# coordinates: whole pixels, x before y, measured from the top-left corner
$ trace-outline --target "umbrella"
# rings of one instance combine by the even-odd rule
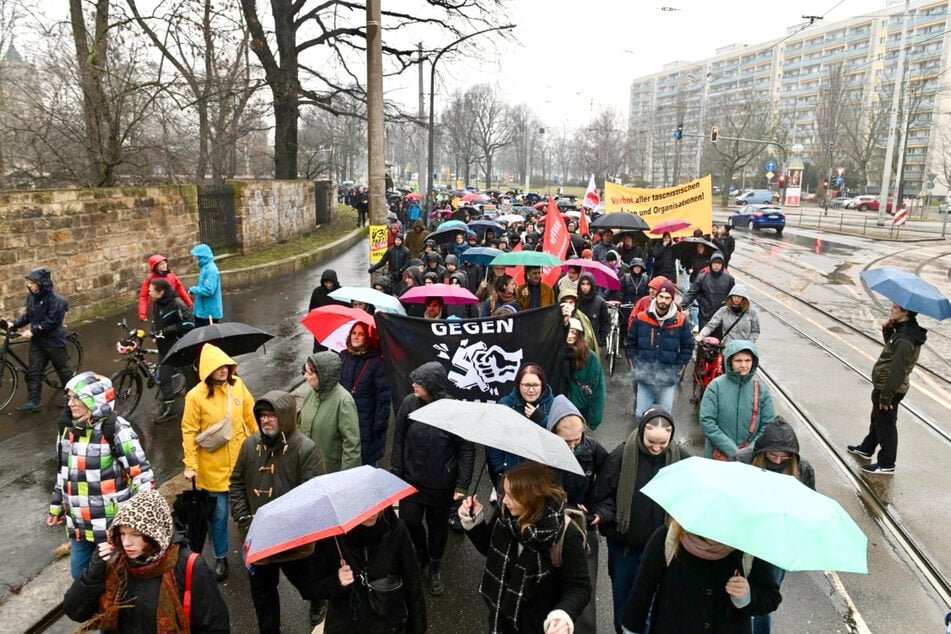
[[[577,204],[568,199],[562,199],[557,201],[556,206],[560,209],[565,209],[578,210],[579,208]]]
[[[678,219],[668,219],[660,222],[653,226],[649,233],[657,235],[661,235],[666,232],[673,233],[690,227],[691,223],[687,221]]]
[[[186,490],[176,495],[172,508],[177,529],[184,533],[189,545],[193,552],[201,552],[203,548],[207,534],[209,521],[216,506],[216,500],[208,491],[197,489],[194,479],[191,483],[191,490]]]
[[[598,261],[579,258],[566,260],[562,266],[565,272],[569,266],[580,267],[583,271],[593,273],[595,285],[611,290],[616,290],[620,289],[620,283],[616,272],[606,265]]]
[[[739,462],[726,462],[691,456],[662,469],[641,491],[658,503],[688,531],[733,547],[786,570],[832,570],[867,573],[867,538],[838,502],[812,490],[791,476],[775,473]]]
[[[502,250],[490,247],[470,247],[459,257],[463,261],[469,261],[480,265],[487,266],[498,256],[504,253]]]
[[[373,305],[375,309],[385,312],[403,315],[407,313],[398,298],[367,287],[342,287],[328,294],[331,298],[339,301],[350,302],[357,301]]]
[[[353,185],[355,181],[351,180],[345,180],[341,182],[341,185]]]
[[[563,439],[508,407],[492,403],[481,403],[444,398],[435,401],[411,413],[410,417],[414,420],[431,425],[467,440],[518,455],[533,461],[577,474],[584,474],[576,458]]]
[[[191,365],[198,357],[201,347],[207,343],[213,343],[228,355],[234,356],[253,352],[275,336],[252,326],[238,322],[224,322],[196,328],[188,332],[172,346],[161,362],[172,366],[184,366]]]
[[[471,192],[461,197],[461,201],[463,202],[484,201],[488,199],[481,194],[475,193],[476,192]]]
[[[440,283],[411,287],[399,297],[401,301],[413,303],[425,303],[428,297],[438,297],[442,298],[445,304],[461,304],[478,303],[479,299],[467,289],[460,286],[453,286]]]
[[[408,200],[413,200],[422,198],[422,194],[421,194],[417,192],[412,192],[405,195],[404,198]]]
[[[862,271],[861,276],[871,290],[878,292],[903,308],[930,316],[938,320],[942,320],[951,317],[951,303],[938,289],[915,274],[892,268],[879,268]]]
[[[525,266],[538,266],[542,267],[551,266],[560,266],[563,262],[558,258],[550,253],[523,250],[504,253],[493,260],[490,264],[495,265],[516,266],[520,265]]]
[[[467,232],[469,226],[464,222],[460,220],[448,220],[443,222],[436,227],[436,233],[447,229],[454,228],[460,228]]]
[[[259,508],[254,515],[244,545],[246,563],[250,564],[311,542],[346,533],[367,519],[401,499],[414,493],[416,489],[388,471],[370,466],[362,466],[313,478]]]
[[[717,246],[711,242],[701,237],[687,237],[673,245],[673,251],[674,257],[682,262],[687,258],[687,264],[691,264],[696,253],[696,244],[703,244],[708,247],[709,251],[708,255],[711,255],[713,251],[718,251]]]
[[[499,216],[496,220],[498,222],[503,222],[507,224],[517,223],[521,223],[525,221],[525,218],[520,214],[511,213]]]
[[[649,225],[637,214],[622,212],[614,212],[601,215],[595,219],[590,223],[589,227],[593,229],[609,229],[627,231],[646,230],[650,229]]]
[[[339,352],[346,348],[348,334],[353,325],[358,322],[366,325],[368,329],[375,328],[375,319],[364,310],[341,305],[325,305],[313,309],[300,321],[315,337],[320,343],[328,348]]]
[[[438,245],[449,245],[455,241],[455,236],[459,234],[465,236],[469,230],[468,226],[461,222],[462,226],[454,226],[438,230],[427,235],[426,240],[432,240]],[[447,223],[443,223],[440,227],[444,226],[450,222],[457,222],[455,221],[448,221]]]
[[[468,223],[469,228],[478,235],[480,239],[484,237],[487,231],[491,229],[497,237],[504,231],[502,226],[490,220],[479,220]]]

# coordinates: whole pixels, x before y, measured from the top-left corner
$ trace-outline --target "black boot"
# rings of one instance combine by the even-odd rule
[[[327,610],[327,603],[322,600],[313,600],[310,602],[309,617],[311,626],[317,627],[325,618]]]
[[[440,570],[441,566],[441,561],[437,559],[430,560],[430,586],[429,591],[432,596],[439,596],[444,593],[445,587],[441,578],[441,574]]]
[[[227,557],[217,558],[216,557],[213,571],[215,580],[221,582],[227,578],[228,574],[228,566]]]
[[[161,408],[155,419],[155,422],[163,422],[172,418],[175,413],[174,400],[169,401],[163,401]]]

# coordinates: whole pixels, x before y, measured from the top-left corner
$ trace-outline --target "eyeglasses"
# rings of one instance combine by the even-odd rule
[[[74,395],[67,395],[67,403],[82,403],[81,399],[78,396]]]
[[[520,387],[526,390],[533,391],[539,391],[543,386],[539,383],[520,383]]]
[[[259,415],[259,419],[263,421],[264,420],[277,420],[278,418],[277,414],[273,412],[261,412]]]

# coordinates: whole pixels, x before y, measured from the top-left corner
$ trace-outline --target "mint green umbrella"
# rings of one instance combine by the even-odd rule
[[[662,469],[641,491],[666,510],[687,531],[733,547],[788,571],[805,570],[832,570],[867,574],[867,538],[838,502],[808,488],[793,477],[775,473],[739,462],[725,462],[692,456]]]
[[[558,257],[549,253],[534,251],[513,251],[504,253],[496,257],[491,263],[492,266],[500,265],[511,266],[536,266],[543,267],[560,266],[563,262]]]

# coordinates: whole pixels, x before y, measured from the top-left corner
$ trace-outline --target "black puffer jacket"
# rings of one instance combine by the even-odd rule
[[[654,259],[652,271],[652,277],[656,277],[660,275],[675,283],[677,278],[674,250],[673,249],[673,243],[665,246],[662,241],[658,241],[651,252]]]
[[[163,337],[156,337],[156,344],[159,351],[159,357],[163,358],[175,343],[190,330],[194,327],[191,309],[178,296],[174,289],[169,289],[158,299],[154,303],[152,309],[152,330],[156,333],[162,332]]]
[[[606,449],[595,439],[591,435],[586,433],[583,437],[582,441],[574,451],[575,456],[586,476],[582,476],[564,471],[558,471],[567,496],[567,502],[570,507],[576,508],[583,504],[588,511],[587,516],[589,522],[594,519],[593,512],[595,505],[595,494],[596,482],[602,475],[602,471],[608,460],[609,455]]]
[[[606,338],[610,328],[610,315],[607,303],[598,293],[593,274],[586,272],[580,276],[578,286],[578,303],[577,308],[587,316],[597,336],[599,345],[603,347],[606,343]],[[581,283],[587,279],[591,285],[590,292],[584,293],[581,289]]]
[[[692,284],[684,299],[682,306],[686,309],[696,298],[699,308],[699,327],[704,326],[722,306],[735,282],[733,277],[727,270],[722,270],[718,273],[709,270],[700,274]]]
[[[454,491],[467,492],[471,479],[474,461],[474,447],[471,442],[463,441],[459,437],[432,426],[412,420],[412,412],[433,401],[446,397],[446,371],[440,363],[434,361],[425,363],[410,374],[412,381],[424,386],[432,397],[432,401],[424,401],[412,394],[405,397],[397,413],[392,454],[392,472],[416,487],[422,496],[433,496],[440,500],[445,499],[446,493]]]
[[[324,631],[328,634],[348,634],[356,632],[363,634],[417,634],[427,631],[425,604],[415,551],[408,530],[403,522],[397,518],[391,507],[383,511],[375,526],[369,527],[359,525],[349,532],[336,538],[319,541],[315,555],[315,587],[317,595],[330,598]],[[402,581],[402,602],[395,602],[391,611],[383,615],[376,614],[369,608],[368,591],[363,578],[371,582],[383,579],[389,575],[398,576]],[[345,587],[339,584],[340,553],[354,572],[355,582]],[[336,549],[339,542],[340,552]]]
[[[231,514],[238,527],[242,540],[246,537],[251,519],[261,506],[287,493],[297,486],[325,472],[323,461],[312,440],[298,431],[296,421],[296,400],[290,393],[274,390],[255,402],[254,409],[256,419],[262,409],[272,409],[278,416],[280,433],[272,440],[259,431],[246,438],[242,445],[230,479],[229,495]],[[308,544],[303,547],[279,554],[262,563],[270,563],[301,558],[313,552],[313,544]]]
[[[10,328],[16,330],[28,325],[33,335],[31,342],[32,346],[47,348],[66,347],[66,332],[64,324],[65,314],[68,310],[68,302],[61,296],[54,292],[52,279],[50,271],[45,268],[36,268],[25,278],[35,281],[40,287],[38,292],[28,294],[26,312],[14,321]]]

